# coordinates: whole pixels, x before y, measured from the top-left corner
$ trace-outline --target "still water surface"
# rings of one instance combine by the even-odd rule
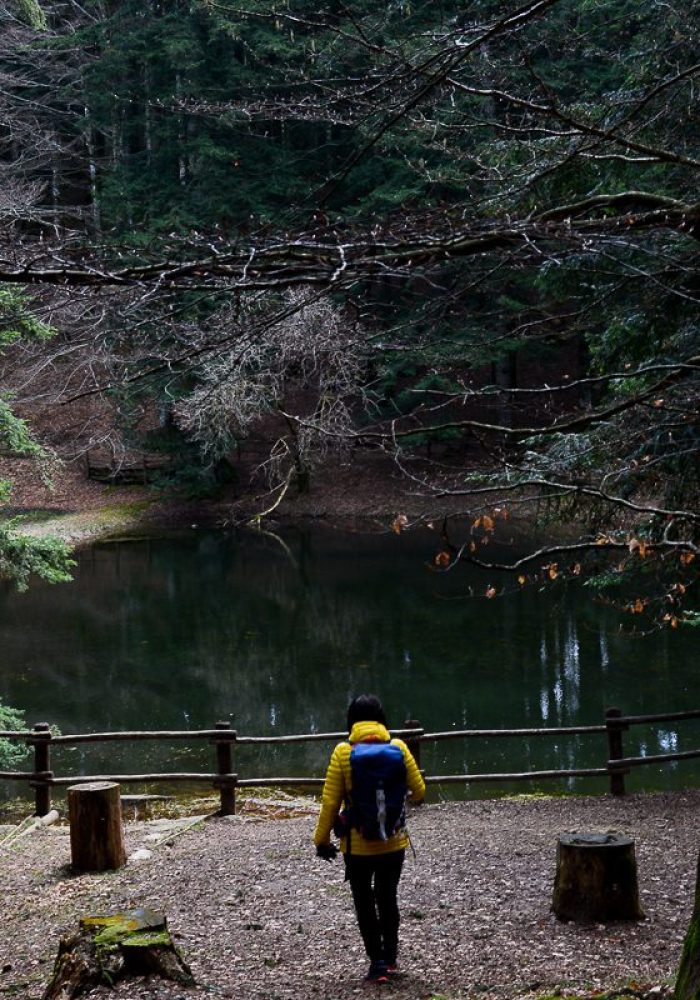
[[[492,581],[467,568],[443,576],[427,568],[436,550],[432,533],[396,535],[344,534],[318,530],[288,532],[281,537],[256,533],[227,534],[194,530],[183,536],[98,545],[80,555],[74,583],[56,587],[36,583],[27,594],[0,593],[0,696],[5,703],[26,709],[27,721],[53,721],[64,733],[108,730],[210,728],[217,719],[229,719],[243,736],[341,730],[349,696],[367,690],[381,695],[393,725],[417,718],[427,730],[530,727],[601,723],[606,706],[617,705],[630,715],[699,708],[697,638],[690,629],[631,640],[618,634],[618,618],[578,585],[541,593],[531,589],[492,601],[479,596]],[[603,736],[442,742],[423,754],[428,774],[601,766],[607,756]],[[112,744],[63,751],[55,757],[56,773],[100,773],[123,770],[212,770],[211,750],[149,744],[131,750]],[[322,773],[330,746],[314,744],[292,748],[239,749],[237,766],[240,775]],[[700,747],[700,723],[650,725],[626,735],[626,751],[645,754]],[[633,787],[662,788],[700,785],[699,763],[639,769],[629,781]],[[605,791],[606,782],[547,783],[550,790]],[[469,794],[493,794],[494,787],[473,786]],[[531,791],[532,785],[515,785],[508,790]]]

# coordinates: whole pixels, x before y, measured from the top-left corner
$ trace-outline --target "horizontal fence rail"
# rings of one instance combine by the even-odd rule
[[[529,737],[534,736],[549,736],[606,733],[606,725],[592,725],[588,726],[549,728],[537,728],[498,730],[452,730],[423,734],[420,739],[427,741],[438,741],[461,738]]]
[[[498,773],[455,775],[438,775],[425,777],[426,784],[465,784],[487,782],[551,779],[565,777],[603,777],[609,774],[606,767],[600,768],[590,768],[558,770],[539,770],[510,773]]]
[[[696,750],[674,752],[656,755],[649,755],[641,757],[629,757],[611,761],[608,762],[608,767],[611,771],[620,770],[652,764],[672,762],[698,758],[700,758],[700,749]]]
[[[629,716],[621,716],[620,722],[629,725],[647,724],[658,722],[691,720],[700,718],[700,710],[689,710],[680,712],[651,715]]]
[[[212,730],[132,731],[54,735],[48,723],[37,723],[32,730],[0,731],[0,739],[24,743],[34,750],[33,770],[0,772],[0,781],[27,782],[35,791],[36,815],[45,815],[51,809],[51,789],[86,782],[107,780],[127,784],[180,782],[209,784],[219,790],[222,816],[235,813],[237,788],[275,787],[322,788],[325,778],[317,776],[240,777],[234,769],[234,751],[237,747],[341,741],[347,739],[347,732],[310,733],[279,736],[240,736],[229,722],[219,722]],[[625,776],[632,768],[700,758],[700,749],[634,757],[624,756],[623,735],[631,726],[700,719],[700,710],[645,715],[625,716],[618,708],[608,708],[603,724],[579,726],[503,729],[453,730],[427,733],[416,720],[406,721],[405,728],[392,730],[392,736],[404,738],[420,767],[422,745],[447,740],[548,737],[605,734],[607,745],[606,763],[599,767],[541,770],[505,773],[425,775],[428,785],[550,780],[584,777],[608,778],[612,795],[625,794]],[[168,741],[207,742],[214,747],[216,770],[208,773],[190,772],[56,776],[51,768],[51,747],[113,742],[138,742],[147,741]]]

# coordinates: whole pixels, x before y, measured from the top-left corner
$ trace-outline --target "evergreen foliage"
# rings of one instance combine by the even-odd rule
[[[80,240],[91,265],[80,281],[129,290],[106,309],[100,347],[110,389],[126,401],[141,393],[181,414],[192,439],[217,457],[258,415],[276,410],[299,421],[283,440],[290,462],[304,433],[319,443],[318,407],[294,414],[283,412],[280,385],[298,384],[310,361],[296,352],[283,373],[271,363],[301,311],[278,306],[299,284],[324,297],[347,325],[347,354],[365,367],[354,405],[347,401],[333,434],[395,420],[386,436],[401,463],[430,443],[476,443],[491,459],[485,475],[424,473],[425,490],[465,493],[495,485],[543,496],[558,511],[561,492],[614,545],[625,545],[625,533],[679,549],[688,573],[698,551],[698,252],[696,56],[700,22],[699,4],[645,0],[547,0],[529,5],[495,0],[337,4],[334,0],[243,0],[235,5],[199,0],[132,0],[46,9],[46,21],[24,0],[12,41],[0,53],[15,140],[0,159],[24,183],[44,184],[40,198],[54,225],[73,226],[71,240],[58,238],[57,268],[73,261]],[[239,413],[242,384],[260,387],[258,409]],[[41,151],[25,156],[27,122]],[[11,423],[4,409],[5,438],[24,431]],[[623,511],[624,529],[609,513]]]
[[[26,746],[6,739],[0,739],[0,770],[4,769],[9,770],[19,767],[23,760],[27,757],[28,751]],[[0,731],[12,732],[26,730],[26,725],[24,712],[5,706],[0,700]]]
[[[51,538],[31,538],[17,531],[17,521],[0,515],[0,578],[11,582],[20,590],[26,590],[32,573],[49,582],[64,582],[70,579],[70,569],[75,563],[69,558],[69,549],[64,542]],[[23,295],[17,289],[0,287],[0,346],[10,344],[22,338],[46,340],[56,333],[32,313]],[[33,437],[27,422],[14,413],[9,394],[0,395],[0,454],[32,458],[40,464],[47,479],[51,456]],[[0,478],[0,502],[7,503],[11,495],[12,483]]]

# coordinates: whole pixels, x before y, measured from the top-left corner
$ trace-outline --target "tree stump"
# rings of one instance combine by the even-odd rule
[[[80,919],[78,933],[61,940],[51,979],[42,1000],[71,1000],[97,985],[112,985],[127,977],[154,974],[186,986],[195,985],[192,973],[174,946],[163,914],[143,908],[110,916],[84,917]]]
[[[694,907],[689,926],[685,937],[674,993],[676,1000],[700,1000],[700,854],[698,860],[695,892]]]
[[[77,871],[93,872],[116,869],[124,865],[126,858],[124,843],[119,784],[112,782],[88,782],[69,787],[67,793],[70,828],[71,858],[72,868]]]
[[[626,836],[614,833],[597,834],[587,833],[562,834],[558,840],[557,863],[552,908],[558,919],[585,922],[601,922],[626,920],[638,920],[646,918],[639,899],[634,841]]]

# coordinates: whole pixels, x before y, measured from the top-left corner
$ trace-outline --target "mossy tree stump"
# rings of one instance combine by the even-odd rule
[[[96,781],[69,786],[67,794],[70,829],[71,863],[74,870],[84,872],[94,872],[117,869],[126,862],[119,784],[114,782]]]
[[[640,920],[645,918],[639,899],[634,841],[630,838],[619,834],[570,833],[560,835],[558,843],[557,862],[552,909],[560,920],[600,923],[623,920]]]
[[[684,942],[674,993],[676,1000],[700,1000],[700,854],[698,860],[695,893],[694,908]]]
[[[161,913],[141,908],[133,911],[107,916],[81,917],[77,933],[61,940],[51,980],[44,994],[43,1000],[71,1000],[97,985],[112,985],[127,977],[154,974],[187,986],[195,985],[191,972],[172,942],[165,918]]]

